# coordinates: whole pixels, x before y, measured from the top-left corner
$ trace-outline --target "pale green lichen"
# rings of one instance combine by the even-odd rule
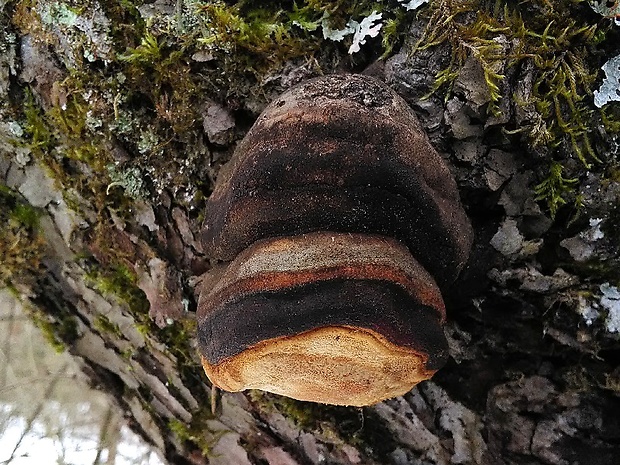
[[[157,154],[162,154],[162,149],[158,146],[160,142],[157,135],[153,130],[146,130],[140,131],[140,136],[137,147],[139,152],[142,154],[150,153]]]
[[[10,134],[18,138],[20,138],[24,135],[24,131],[21,125],[16,121],[8,121],[6,125],[7,128]]]
[[[44,24],[50,25],[54,25],[56,24],[71,27],[76,24],[78,17],[79,10],[64,3],[55,3],[44,4],[41,10],[41,19]]]
[[[131,167],[126,169],[119,169],[114,165],[110,164],[107,168],[109,176],[112,182],[107,186],[107,193],[109,194],[111,189],[118,186],[124,189],[126,195],[135,199],[144,199],[147,195],[147,191],[144,183],[143,176],[139,169],[135,167]]]

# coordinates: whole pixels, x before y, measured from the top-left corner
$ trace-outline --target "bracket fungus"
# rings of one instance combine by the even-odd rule
[[[211,272],[200,293],[198,312],[198,338],[204,369],[213,384],[231,392],[255,388],[303,400],[340,405],[367,405],[408,392],[416,383],[429,378],[445,363],[449,352],[442,327],[446,314],[439,287],[452,283],[466,262],[472,242],[472,228],[460,202],[456,185],[445,163],[432,146],[411,109],[394,91],[376,79],[358,75],[334,75],[310,80],[290,90],[268,106],[238,146],[231,160],[221,171],[207,206],[202,239],[209,257],[230,262]]]

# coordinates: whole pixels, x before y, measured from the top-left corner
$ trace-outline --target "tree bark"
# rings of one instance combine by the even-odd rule
[[[537,203],[534,186],[542,181],[548,160],[504,132],[520,109],[506,102],[502,119],[483,112],[485,71],[474,61],[466,61],[447,101],[437,96],[422,100],[451,56],[448,47],[415,48],[429,18],[410,18],[410,35],[398,53],[366,69],[387,82],[412,105],[436,146],[450,162],[477,237],[467,270],[446,294],[451,361],[430,381],[422,383],[404,396],[360,409],[304,403],[261,392],[214,393],[201,368],[194,336],[195,288],[201,274],[210,268],[199,241],[204,201],[219,170],[262,107],[284,89],[318,71],[302,59],[290,60],[260,98],[238,90],[223,97],[218,81],[208,81],[209,95],[195,95],[193,83],[211,73],[200,57],[144,67],[141,72],[170,73],[189,95],[180,95],[160,82],[161,91],[142,89],[135,69],[139,45],[118,49],[133,20],[150,17],[144,8],[123,10],[122,2],[85,2],[81,9],[64,3],[0,1],[3,46],[0,64],[0,184],[9,188],[11,201],[38,211],[38,231],[30,234],[44,240],[35,265],[6,280],[39,309],[35,318],[52,339],[81,362],[94,387],[108,393],[129,424],[171,464],[613,464],[620,455],[620,340],[613,324],[614,312],[620,313],[617,219],[620,189],[615,158],[579,177],[586,208],[572,224],[568,207],[552,219],[542,203]],[[526,85],[531,72],[524,66],[503,70],[503,103]],[[344,68],[355,71],[344,49],[320,57],[324,73]],[[172,3],[156,2],[150,6],[163,38],[162,14],[171,17]],[[160,38],[158,63],[172,59]],[[601,146],[619,138],[612,134],[600,138]],[[609,59],[615,51],[610,47],[602,51]]]

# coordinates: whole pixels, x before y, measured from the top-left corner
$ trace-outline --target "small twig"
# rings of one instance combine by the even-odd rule
[[[217,400],[218,388],[214,385],[212,385],[211,388],[210,400],[211,408],[211,412],[214,416],[216,415],[217,405]]]

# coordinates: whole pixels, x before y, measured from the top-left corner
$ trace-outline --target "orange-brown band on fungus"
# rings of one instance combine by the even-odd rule
[[[219,277],[217,282],[201,295],[199,315],[207,315],[209,307],[226,300],[232,296],[259,290],[265,291],[300,285],[314,281],[342,278],[347,279],[366,279],[383,280],[401,285],[420,304],[432,307],[438,311],[442,323],[445,318],[445,309],[439,289],[430,275],[411,255],[406,247],[391,238],[366,234],[342,234],[331,232],[317,232],[303,235],[265,239],[258,241],[238,255],[227,267],[225,274]]]
[[[429,286],[427,282],[411,280],[410,276],[399,270],[395,270],[387,266],[370,264],[366,265],[355,264],[312,270],[282,273],[274,272],[258,275],[235,282],[234,288],[226,288],[211,296],[209,300],[215,302],[220,302],[228,299],[234,295],[246,294],[256,289],[263,291],[276,291],[283,288],[299,286],[318,281],[337,279],[363,279],[370,276],[374,279],[397,284],[404,288],[421,304],[436,309],[439,321],[443,323],[445,319],[445,306],[437,287]],[[208,315],[210,306],[204,305],[201,311],[201,315]]]
[[[445,308],[438,288],[433,279],[397,241],[379,236],[322,232],[307,235],[268,239],[257,242],[233,260],[218,278],[217,283],[201,293],[198,310],[199,340],[202,354],[213,364],[240,353],[263,340],[301,333],[322,326],[347,326],[374,331],[396,344],[419,353],[434,353],[425,358],[433,368],[444,362],[446,352],[441,325],[445,317]]]

